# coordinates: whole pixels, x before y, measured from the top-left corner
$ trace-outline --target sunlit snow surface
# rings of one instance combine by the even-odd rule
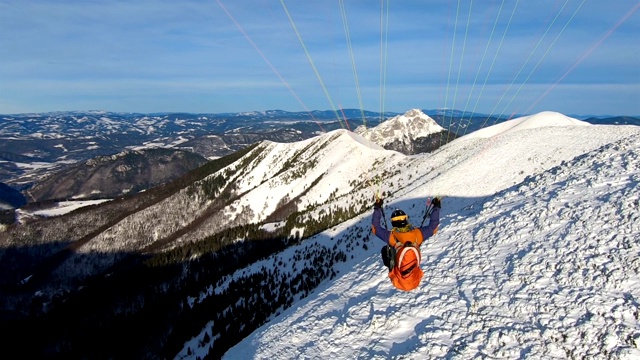
[[[99,204],[110,200],[108,199],[101,199],[99,200],[87,200],[67,201],[63,201],[58,203],[53,207],[46,209],[34,211],[31,212],[19,209],[17,211],[19,217],[34,215],[46,217],[62,215],[78,209],[82,207]]]
[[[351,359],[506,358],[640,358],[640,172],[640,129],[633,127],[602,127],[567,124],[554,113],[538,114],[537,126],[520,119],[509,128],[487,128],[484,135],[458,139],[435,154],[410,157],[405,175],[414,174],[415,186],[400,193],[387,206],[405,208],[412,219],[421,218],[421,208],[413,206],[427,195],[444,194],[442,230],[422,246],[424,279],[417,291],[403,292],[393,289],[379,256],[380,240],[342,265],[338,278],[328,281],[228,351],[225,359]],[[370,215],[364,215],[306,241],[322,242],[354,227],[369,227]],[[197,336],[176,358],[182,358],[206,354],[206,349],[197,349]],[[427,167],[441,173],[423,182]]]

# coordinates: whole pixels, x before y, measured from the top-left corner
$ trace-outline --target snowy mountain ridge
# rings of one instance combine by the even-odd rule
[[[311,211],[306,216],[313,217],[327,209],[321,208],[309,210],[330,199],[345,198],[340,204],[334,204],[332,210],[354,206],[364,201],[364,194],[369,191],[360,179],[368,179],[370,163],[362,158],[385,162],[403,155],[385,150],[345,130],[336,130],[318,137],[294,143],[277,143],[266,141],[258,145],[242,159],[141,211],[129,215],[110,228],[108,232],[100,233],[88,244],[78,249],[78,254],[116,248],[127,250],[150,246],[163,239],[170,238],[180,229],[191,227],[190,232],[182,233],[172,242],[171,247],[200,241],[217,232],[229,227],[263,222],[280,210],[282,214],[276,217],[281,220],[294,211]],[[226,202],[214,201],[211,197],[230,197]],[[72,258],[67,261],[69,269],[80,260]],[[112,264],[106,261],[105,266]]]
[[[375,160],[373,168],[379,174],[386,174],[378,184],[383,193],[387,193],[388,214],[396,207],[404,209],[415,222],[422,217],[425,196],[445,195],[441,233],[423,249],[423,266],[427,274],[450,274],[437,283],[427,275],[419,292],[399,293],[392,288],[379,260],[380,240],[370,238],[370,213],[355,217],[282,252],[241,270],[194,296],[195,304],[216,293],[225,292],[226,287],[245,276],[260,273],[278,263],[290,264],[285,271],[297,273],[306,268],[303,254],[319,248],[349,254],[351,260],[332,266],[340,275],[339,279],[326,281],[305,299],[298,302],[228,352],[227,358],[311,358],[348,357],[387,358],[393,356],[419,358],[463,354],[463,358],[487,355],[480,350],[486,348],[507,354],[559,354],[546,337],[527,340],[525,335],[488,334],[483,328],[500,326],[499,317],[488,319],[481,317],[470,323],[471,329],[457,327],[464,320],[458,311],[480,313],[494,296],[515,296],[512,287],[503,286],[500,293],[495,293],[487,283],[472,281],[477,273],[479,279],[509,277],[523,264],[523,270],[532,263],[517,262],[529,253],[526,249],[538,245],[530,242],[529,220],[541,217],[536,210],[523,212],[514,221],[509,214],[524,206],[519,200],[515,201],[508,191],[559,169],[566,175],[571,173],[568,163],[577,157],[603,149],[614,149],[621,138],[638,139],[640,132],[637,127],[614,127],[582,126],[557,113],[545,113],[526,119],[518,119],[509,128],[489,128],[483,137],[469,135],[451,142],[434,153],[411,156],[394,155],[382,162]],[[183,347],[177,358],[194,358],[207,353],[218,337],[208,325]],[[625,339],[617,339],[620,351],[632,350],[638,328],[613,321],[618,331],[627,334]],[[549,211],[540,228],[533,228],[540,234],[555,235],[547,229],[556,224],[553,212]],[[565,199],[565,210],[559,210],[559,216],[589,214]],[[624,281],[634,284],[630,299],[639,299],[637,272]],[[335,180],[317,187],[330,193],[346,185]],[[506,308],[491,308],[492,313],[509,312],[517,297],[500,304]],[[639,236],[632,222],[619,221],[628,228],[624,236]],[[583,347],[575,354],[606,351],[607,347]],[[554,193],[537,193],[535,187],[526,197],[553,198]],[[637,179],[638,163],[633,159],[627,176]],[[363,189],[358,196],[362,202],[372,198],[371,189]],[[555,327],[554,337],[569,333],[568,329]],[[579,219],[566,225],[572,229],[583,224],[585,220]],[[516,232],[519,242],[510,247],[510,235]],[[492,238],[488,244],[481,235],[490,230]],[[558,281],[552,274],[540,282]],[[349,201],[353,196],[342,196],[338,200]],[[503,326],[509,329],[519,327],[509,323]],[[494,257],[478,256],[477,250]],[[565,244],[557,240],[559,252]],[[548,248],[542,248],[539,255],[543,257]],[[623,184],[637,187],[637,181]],[[345,154],[338,153],[335,162]],[[484,202],[497,206],[487,208]],[[585,174],[593,170],[585,166]],[[637,219],[637,211],[629,216]],[[556,263],[561,260],[554,254]],[[439,345],[434,347],[434,337]]]
[[[353,199],[362,199],[362,184],[353,180],[358,179],[373,180],[370,168],[372,163],[389,161],[402,155],[390,152],[354,133],[343,130],[336,130],[327,134],[297,143],[282,143],[264,142],[263,154],[252,168],[250,175],[237,179],[237,191],[245,195],[233,207],[239,210],[233,214],[227,214],[233,219],[249,211],[256,215],[251,221],[260,222],[276,210],[277,206],[297,198],[296,207],[300,209],[306,209],[316,204],[320,204],[327,201],[332,197],[349,197]]]
[[[537,175],[531,176],[521,183],[446,216],[443,230],[423,248],[423,265],[426,275],[419,291],[399,292],[393,289],[385,275],[385,271],[375,251],[346,267],[344,275],[321,286],[312,294],[230,350],[225,358],[283,359],[298,358],[399,358],[416,359],[453,357],[467,359],[482,357],[517,358],[610,358],[631,359],[640,357],[640,259],[638,193],[640,181],[640,137],[637,133],[601,147]],[[445,198],[445,209],[459,200]]]
[[[487,138],[509,132],[527,129],[535,129],[543,127],[574,126],[591,126],[587,122],[575,119],[556,112],[548,111],[522,117],[488,127],[482,129],[469,134],[466,138]]]

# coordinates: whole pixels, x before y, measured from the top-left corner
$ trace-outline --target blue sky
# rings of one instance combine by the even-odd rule
[[[640,115],[640,19],[639,2],[627,0],[434,0],[430,1],[314,0],[209,0],[69,1],[31,0],[0,0],[0,113],[12,113],[94,109],[124,112],[179,112],[214,113],[279,109],[296,111],[356,108],[402,112],[412,109],[453,108],[502,115],[550,110],[567,114]],[[345,32],[345,18],[351,46]]]

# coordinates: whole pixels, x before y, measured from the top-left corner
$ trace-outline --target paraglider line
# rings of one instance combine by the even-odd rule
[[[335,106],[321,77],[314,63],[294,22],[283,0],[279,0],[284,10],[295,33],[302,47],[313,70],[324,92],[326,97],[332,108],[340,125],[344,128],[346,128],[342,121]]]
[[[550,29],[551,29],[570,0],[566,0],[564,4],[560,10],[549,25],[544,33],[539,40],[534,48],[530,53],[528,57],[522,65],[516,75],[512,78],[511,82],[494,107],[491,112],[487,117],[485,124],[489,118],[493,115],[500,104],[503,100],[506,95],[513,85],[515,81],[519,76],[533,55],[541,44],[548,33]],[[498,118],[495,119],[494,124],[496,123]]]
[[[553,41],[549,46],[546,51],[536,64],[527,77],[522,83],[503,110],[500,117],[505,113],[507,108],[508,108],[530,78],[537,69],[541,63],[546,57],[551,49],[566,29],[570,23],[586,1],[587,0],[583,0],[564,26],[557,35]],[[496,119],[493,123],[497,122],[497,117]]]
[[[484,81],[483,85],[477,98],[473,109],[471,113],[474,113],[476,110],[489,78],[499,54],[510,26],[516,12],[518,6],[519,0],[518,0],[514,6],[510,18],[504,31],[500,42],[498,48],[495,53],[491,64]],[[483,123],[482,128],[485,126],[489,118],[488,116]],[[463,135],[465,134],[469,126],[467,126]],[[471,119],[468,123],[470,124]]]
[[[444,109],[443,118],[443,127],[445,127],[446,120],[447,116],[446,112],[447,108],[449,88],[454,57],[457,28],[460,6],[460,0],[458,0],[456,12],[456,16],[453,31],[453,36],[451,53],[448,73],[447,82],[445,93]],[[442,146],[442,141],[444,136],[444,132],[445,131],[441,132],[440,142],[439,146]]]
[[[461,57],[460,58],[456,84],[454,91],[454,95],[452,108],[455,108],[455,105],[459,86],[460,76],[462,69],[464,57],[468,35],[468,31],[470,26],[472,10],[473,5],[473,1],[471,1],[469,7],[469,11],[465,30],[465,34],[463,42]],[[447,133],[447,144],[449,141],[449,137],[451,133],[451,126],[453,122],[453,111],[451,115],[451,120],[449,124],[449,129]]]
[[[386,10],[385,12],[384,0],[381,0],[380,29],[380,118],[379,125],[384,119],[384,113],[386,97],[386,86],[387,66],[388,44],[389,9],[390,0],[387,1]]]
[[[216,1],[220,7],[243,35],[245,38],[254,48],[275,74],[282,82],[302,107],[308,112],[311,117],[320,128],[322,132],[325,132],[319,121],[315,118],[311,112],[304,103],[297,95],[288,83],[271,63],[260,49],[227,9],[221,2],[220,0],[216,0]]]
[[[481,60],[478,66],[476,74],[463,111],[462,116],[458,125],[458,132],[460,128],[463,124],[465,115],[467,111],[468,107],[470,101],[474,91],[483,65],[491,43],[494,34],[501,14],[506,0],[502,0],[501,5],[496,16],[496,20],[495,21],[487,43]],[[466,134],[466,128],[470,125],[471,119],[473,115],[471,113],[467,124],[464,131]]]
[[[351,131],[348,121],[343,109],[342,105],[339,105],[340,111],[342,115],[343,119],[344,120],[348,130]]]
[[[358,77],[355,59],[349,30],[346,13],[343,0],[339,0],[339,2],[343,24],[348,47],[350,56],[356,89],[360,110],[363,124],[366,129],[366,119],[364,113],[364,109]]]
[[[611,28],[607,32],[601,36],[599,40],[595,43],[584,53],[581,56],[557,81],[548,88],[546,92],[539,97],[524,113],[528,113],[536,105],[547,95],[571,72],[583,61],[597,48],[623,23],[636,11],[640,8],[640,3],[637,4],[630,10]]]

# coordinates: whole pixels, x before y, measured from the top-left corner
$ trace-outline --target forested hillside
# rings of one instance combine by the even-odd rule
[[[199,332],[205,322],[213,319],[225,341],[217,342],[213,353],[223,354],[227,347],[238,341],[279,311],[305,295],[322,281],[335,275],[334,265],[347,259],[347,252],[354,246],[366,246],[367,234],[353,233],[351,241],[341,240],[309,248],[297,248],[294,254],[282,258],[262,274],[250,274],[228,286],[227,290],[198,302],[190,301],[194,296],[238,270],[291,247],[303,245],[305,239],[345,221],[368,209],[368,186],[364,179],[352,179],[353,175],[338,169],[350,179],[348,183],[336,182],[330,172],[343,167],[365,169],[359,157],[353,159],[357,165],[336,164],[335,148],[353,153],[354,149],[383,158],[400,154],[365,147],[345,131],[293,144],[261,143],[229,156],[210,162],[175,181],[135,195],[121,197],[102,204],[80,209],[62,216],[16,224],[1,233],[3,247],[0,268],[6,275],[2,281],[2,323],[16,330],[11,337],[11,343],[21,344],[35,356],[57,353],[75,357],[89,356],[140,357],[155,353],[167,358],[179,351],[190,337]],[[278,198],[272,198],[279,188],[284,190]]]

